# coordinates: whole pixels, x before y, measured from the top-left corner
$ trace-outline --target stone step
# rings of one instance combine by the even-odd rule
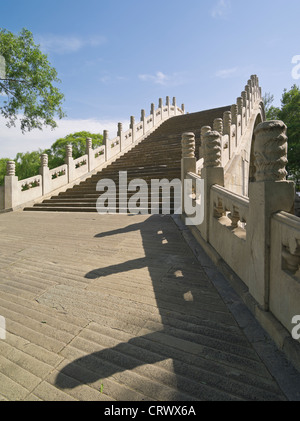
[[[181,162],[180,158],[175,160],[172,156],[168,159],[156,160],[155,162],[152,158],[151,161],[145,159],[139,158],[138,165],[136,159],[129,159],[118,162],[117,161],[111,164],[109,168],[111,170],[115,170],[116,168],[123,167],[125,163],[126,164],[126,168],[130,168],[130,169],[134,170],[141,167],[150,171],[152,170],[156,170],[160,168],[166,168],[171,169],[180,167],[180,162]],[[103,172],[105,172],[104,169]]]
[[[54,200],[59,202],[64,201],[73,201],[71,200],[77,201],[81,201],[79,200],[86,201],[95,201],[99,198],[102,193],[98,192],[99,193],[92,194],[88,194],[84,195],[80,194],[74,195],[76,194],[69,194],[71,195],[53,197],[52,199],[48,199],[43,201],[43,203],[49,201],[53,202],[52,201]],[[144,199],[144,198],[148,198],[148,200],[151,200],[151,196],[149,193],[147,196],[141,195],[140,197]],[[128,200],[133,194],[135,193],[131,194],[128,194]],[[112,197],[114,196],[107,195],[107,197]],[[173,195],[171,195],[171,198],[173,198]],[[118,197],[117,195],[117,199],[118,201]],[[165,197],[168,198],[168,196]]]
[[[32,207],[26,207],[22,210],[27,211],[41,211],[62,212],[97,212],[97,208],[95,207],[79,207],[53,206],[54,207],[48,206],[34,206]],[[149,208],[140,208],[140,212],[144,214],[151,214],[151,207],[147,207]],[[111,213],[125,213],[123,212],[118,212],[118,207],[116,212],[114,212],[114,208]],[[167,214],[172,214],[175,212],[174,211],[171,207],[170,213]],[[128,209],[127,213],[130,213]]]
[[[97,201],[92,202],[76,201],[78,202],[70,201],[69,202],[63,201],[44,201],[44,202],[36,204],[34,204],[34,207],[51,207],[55,206],[66,207],[91,207],[96,206]],[[153,206],[160,205],[158,206],[167,205],[173,206],[174,204],[174,200],[172,199],[167,199],[163,201],[151,201],[151,205]],[[129,201],[119,201],[117,200],[115,205],[123,207],[127,205],[128,205]],[[146,199],[141,201],[147,200],[149,202],[146,197]]]
[[[151,182],[153,179],[158,180],[167,179],[170,181],[181,178],[181,141],[182,133],[187,132],[191,132],[195,133],[196,146],[196,158],[199,154],[200,136],[201,127],[207,125],[212,127],[214,119],[222,117],[224,112],[230,110],[230,106],[216,109],[174,117],[166,121],[157,129],[146,138],[129,151],[119,157],[112,163],[101,171],[88,177],[87,179],[59,194],[48,199],[43,202],[25,210],[37,211],[86,212],[96,212],[96,202],[103,192],[97,192],[96,187],[99,180],[104,179],[109,179],[115,182],[117,191],[119,191],[119,171],[127,171],[127,186],[133,179],[142,179],[146,181],[148,186],[148,191],[146,195],[141,194],[141,200],[148,200],[149,205],[151,202]],[[173,194],[171,189],[171,196],[170,203],[172,208],[174,201]],[[127,192],[128,199],[137,192]],[[121,198],[120,207],[127,205],[123,203]],[[119,205],[119,199],[117,195],[117,205]],[[161,207],[161,198],[160,196],[159,202]]]
[[[71,202],[79,202],[81,201],[86,203],[91,202],[91,203],[96,202],[98,198],[103,193],[99,192],[98,193],[92,196],[83,197],[82,195],[78,195],[61,196],[52,197],[51,199],[47,199],[42,202],[45,203],[51,203],[55,202],[59,203],[66,202],[66,203]],[[169,200],[167,199],[173,200],[175,196],[176,197],[181,197],[181,195],[174,195],[171,191],[171,196],[170,194],[164,195],[164,200]],[[143,194],[139,195],[143,200],[146,199],[151,200],[151,194]],[[131,192],[126,194],[128,199],[129,199],[136,194]],[[105,194],[108,198],[113,198],[114,196],[115,195]],[[159,194],[159,200],[162,200],[162,194]],[[116,197],[117,202],[118,202],[120,198],[117,194]],[[121,197],[122,201],[123,197]]]
[[[119,179],[119,172],[127,172],[127,178],[132,179],[145,177],[149,179],[156,178],[154,179],[163,178],[169,178],[174,176],[172,175],[177,175],[181,173],[181,169],[177,167],[171,168],[166,167],[164,168],[161,166],[155,169],[154,168],[150,170],[144,167],[138,167],[127,169],[129,168],[123,167],[118,169],[114,169],[110,168],[109,170],[101,172],[101,174],[96,175],[80,183],[82,184],[88,181],[97,181],[103,178],[108,178],[108,176]]]
[[[77,192],[88,193],[92,193],[97,191],[96,189],[97,183],[92,184],[92,183],[85,185],[77,186],[72,189],[68,189],[66,192],[62,192],[58,194],[61,195],[62,195],[69,192]],[[110,180],[114,181],[117,189],[118,189],[118,182],[119,181],[110,179]],[[152,188],[151,187],[151,183],[147,183],[148,189]],[[178,176],[177,178],[179,180],[180,180]],[[145,181],[148,181],[146,180],[142,179]]]

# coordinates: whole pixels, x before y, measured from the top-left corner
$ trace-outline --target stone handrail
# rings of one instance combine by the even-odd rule
[[[239,227],[245,229],[244,225],[247,221],[249,212],[249,198],[238,195],[222,187],[214,184],[211,188],[211,198],[214,212],[213,216],[218,219],[223,217],[227,218],[229,223],[225,224],[231,228],[231,229],[235,229]]]
[[[225,272],[238,288],[246,302],[259,320],[277,342],[278,346],[282,348],[285,340],[291,340],[292,318],[299,313],[300,293],[300,218],[293,215],[295,187],[293,182],[286,180],[287,146],[286,126],[280,121],[269,121],[258,124],[251,136],[255,173],[249,185],[249,197],[237,194],[224,187],[226,161],[222,157],[222,137],[219,130],[205,130],[201,147],[204,156],[201,177],[204,181],[204,190],[202,199],[204,203],[204,221],[198,226],[189,225],[190,230],[203,248]],[[182,136],[182,185],[184,190],[184,180],[199,177],[196,172],[197,164],[195,157],[195,134],[185,132]],[[295,344],[298,354],[295,363],[300,368],[300,343]],[[182,217],[184,221],[191,216],[183,209]],[[241,128],[247,119],[247,112],[241,120]],[[254,102],[250,100],[250,106]]]
[[[300,218],[285,212],[280,212],[272,216],[272,224],[280,226],[280,232],[278,232],[280,239],[281,244],[280,251],[282,259],[279,259],[279,264],[281,269],[286,271],[300,281]],[[272,241],[271,246],[272,248]]]
[[[261,91],[258,78],[256,75],[252,75],[244,89],[241,93],[241,96],[237,98],[236,103],[231,106],[231,110],[224,113],[222,118],[218,118],[213,121],[213,127],[205,126],[201,128],[201,135],[200,158],[197,164],[197,172],[200,173],[203,167],[203,146],[205,134],[209,131],[214,131],[219,132],[221,144],[221,163],[224,168],[226,173],[232,163],[235,156],[240,153],[245,141],[248,143],[248,133],[253,127],[253,117],[256,116],[262,102]],[[261,112],[264,113],[263,106]]]
[[[280,212],[272,216],[271,223],[270,258],[270,278],[271,282],[269,299],[270,303],[270,310],[290,332],[293,327],[291,323],[292,317],[299,314],[300,292],[300,218],[285,212]]]
[[[29,178],[18,181],[19,187],[20,187],[22,191],[29,190],[29,189],[37,187],[41,185],[41,176],[39,175],[37,176],[29,177]]]
[[[66,174],[67,168],[67,166],[68,165],[64,164],[59,167],[57,167],[49,171],[49,172],[51,179],[55,179],[61,176]]]
[[[7,165],[7,174],[5,178],[4,188],[0,190],[2,197],[0,197],[0,209],[11,210],[24,206],[33,201],[43,200],[47,196],[54,192],[61,191],[70,187],[77,181],[81,181],[88,177],[93,173],[99,171],[105,166],[133,147],[161,125],[162,122],[176,115],[184,114],[184,105],[180,108],[176,106],[176,98],[173,98],[173,103],[171,106],[169,97],[166,97],[166,106],[160,97],[157,110],[152,102],[151,107],[150,115],[146,116],[145,111],[141,110],[141,118],[139,122],[135,123],[135,118],[131,116],[129,130],[123,131],[122,123],[118,124],[117,136],[113,139],[109,139],[108,130],[103,130],[103,145],[95,149],[92,148],[92,139],[86,139],[86,154],[73,160],[71,144],[66,146],[66,154],[65,165],[50,170],[48,166],[48,157],[45,153],[41,157],[41,161],[40,174],[29,180],[23,180],[19,181],[15,174],[15,165],[14,161],[9,161]]]

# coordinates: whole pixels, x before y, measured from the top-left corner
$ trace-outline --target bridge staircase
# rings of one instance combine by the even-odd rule
[[[190,131],[194,132],[196,136],[196,149],[199,160],[200,134],[201,127],[206,126],[212,126],[215,119],[222,118],[224,112],[230,110],[230,106],[172,117],[166,121],[157,129],[132,149],[120,157],[105,168],[71,188],[39,203],[24,208],[25,211],[46,211],[69,212],[97,212],[96,202],[101,193],[97,192],[96,187],[99,180],[104,179],[109,179],[115,182],[117,189],[117,213],[120,204],[124,210],[124,203],[121,204],[118,199],[119,187],[119,173],[127,171],[127,182],[137,179],[141,179],[146,181],[148,185],[148,199],[150,204],[151,190],[151,179],[157,179],[159,180],[166,179],[170,181],[181,178],[181,157],[182,153],[181,144],[181,137],[183,132]],[[174,193],[172,191],[170,201],[170,213],[174,213]],[[128,199],[137,192],[128,192]],[[160,213],[162,208],[162,199],[160,196]],[[144,209],[145,213],[150,212],[150,208]]]

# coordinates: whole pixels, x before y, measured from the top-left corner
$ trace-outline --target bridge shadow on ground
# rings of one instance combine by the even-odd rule
[[[171,401],[200,400],[214,401],[219,400],[279,400],[284,399],[279,389],[252,348],[198,262],[176,228],[171,216],[155,215],[119,229],[97,234],[95,238],[104,239],[129,234],[134,241],[135,235],[141,235],[144,252],[144,257],[134,258],[125,262],[93,269],[85,277],[94,281],[98,286],[112,275],[111,286],[116,282],[116,275],[124,275],[124,298],[120,295],[115,297],[115,310],[125,303],[127,310],[120,311],[120,320],[126,312],[125,321],[130,319],[135,329],[111,329],[106,326],[99,327],[99,350],[72,361],[59,372],[56,379],[56,386],[62,389],[72,389],[81,384],[90,384],[110,378],[134,391],[133,395],[127,394],[124,400],[150,399]],[[142,274],[138,275],[136,270],[148,269],[149,275],[144,280]],[[104,384],[103,394],[108,393],[109,386]]]

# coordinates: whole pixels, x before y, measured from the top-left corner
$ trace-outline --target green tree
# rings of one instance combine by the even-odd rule
[[[72,145],[73,151],[73,157],[74,159],[78,158],[86,153],[86,138],[92,138],[92,147],[95,148],[102,145],[103,140],[103,136],[100,134],[94,134],[84,131],[71,134],[59,139],[52,144],[51,148],[45,151],[44,153],[47,153],[49,158],[49,167],[54,168],[59,166],[63,164],[65,159],[66,153],[66,145]]]
[[[0,185],[3,185],[4,183],[4,178],[6,174],[6,170],[7,162],[11,159],[5,158],[1,158],[0,161]]]
[[[278,113],[278,119],[282,120],[287,126],[288,146],[288,170],[289,174],[293,177],[299,189],[300,179],[300,88],[294,84],[288,92],[285,88],[281,101],[281,108]]]
[[[299,87],[294,84],[289,91],[285,88],[281,100],[281,107],[279,108],[270,105],[273,101],[273,96],[269,94],[266,94],[263,99],[267,110],[266,114],[267,120],[282,120],[287,125],[288,147],[288,162],[287,169],[290,177],[294,179],[297,189],[300,190],[300,91]]]
[[[265,93],[265,94],[262,99],[263,99],[265,109],[266,117],[267,120],[277,120],[278,118],[278,113],[280,110],[280,109],[271,105],[272,104],[274,100],[274,96],[269,93]]]
[[[39,46],[35,44],[32,33],[28,30],[24,28],[17,36],[5,29],[0,28],[0,55],[4,56],[5,64],[5,74],[2,67],[2,71],[0,77],[0,94],[2,97],[2,105],[0,102],[0,109],[1,113],[7,120],[7,127],[15,126],[18,114],[20,116],[21,132],[29,131],[35,128],[42,129],[43,126],[49,126],[54,129],[57,125],[53,117],[57,116],[61,119],[65,115],[61,107],[64,96],[55,85],[59,81],[56,70],[49,63],[46,55],[41,52]]]
[[[73,147],[73,158],[75,159],[85,154],[86,144],[86,138],[92,138],[92,147],[95,148],[102,145],[103,137],[101,134],[93,134],[89,132],[83,131],[68,135],[64,138],[59,139],[53,143],[50,149],[36,151],[23,153],[18,153],[15,158],[16,166],[16,174],[20,180],[34,176],[39,174],[40,162],[40,156],[44,153],[48,154],[48,163],[50,170],[64,164],[66,155],[65,148],[67,144],[71,144]],[[6,164],[9,159],[0,159],[0,185],[4,184],[4,177],[6,174]]]
[[[18,153],[15,158],[16,166],[16,175],[18,176],[19,180],[22,180],[39,174],[40,162],[40,155],[44,152],[41,150],[36,151],[23,153]]]

